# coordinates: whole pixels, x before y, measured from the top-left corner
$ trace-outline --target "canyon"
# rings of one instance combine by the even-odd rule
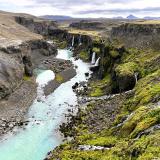
[[[0,14],[0,116],[0,133],[1,137],[0,148],[0,159],[5,160],[13,160],[19,158],[26,160],[32,159],[33,160],[79,160],[87,159],[96,160],[125,159],[152,160],[160,157],[159,131],[160,115],[159,101],[160,99],[160,57],[159,46],[160,26],[159,21],[153,20],[110,20],[105,19],[82,21],[72,21],[60,23],[26,14],[7,13],[1,11]],[[11,152],[9,146],[13,146]],[[22,138],[22,142],[18,141]]]

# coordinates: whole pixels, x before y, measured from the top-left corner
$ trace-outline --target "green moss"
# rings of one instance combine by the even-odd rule
[[[115,50],[112,50],[109,52],[112,58],[117,58],[119,56],[119,52]]]
[[[131,49],[127,52],[123,54],[121,61],[117,64],[116,73],[120,76],[132,75],[136,72],[140,73],[139,74],[139,78],[141,78],[136,85],[134,89],[134,94],[132,95],[129,94],[126,99],[124,104],[120,106],[119,111],[115,120],[114,125],[107,130],[105,129],[95,133],[90,133],[92,132],[89,128],[84,122],[86,122],[87,113],[92,112],[92,109],[94,109],[94,104],[89,104],[85,110],[85,114],[78,119],[82,120],[73,127],[74,133],[74,140],[67,144],[63,145],[57,150],[55,150],[54,154],[56,158],[54,159],[71,160],[130,160],[128,159],[137,160],[150,160],[160,158],[160,131],[155,131],[139,138],[135,140],[138,134],[155,125],[160,123],[160,108],[151,106],[160,100],[160,83],[159,79],[160,75],[159,65],[157,60],[159,59],[159,53],[153,52],[152,50],[144,51],[139,51],[135,49]],[[112,82],[111,77],[108,73],[103,80],[98,80],[90,83],[90,91],[89,96],[100,96],[106,94],[106,88],[108,89]],[[81,151],[77,150],[79,145],[87,145],[108,146],[113,147],[109,150],[97,151]],[[87,59],[88,55],[84,50],[81,54],[84,59]],[[110,53],[113,58],[118,56],[118,53],[114,52]],[[114,126],[124,121],[123,126],[117,127]],[[114,51],[114,47],[110,46],[109,50]],[[131,115],[125,122],[126,115]],[[103,63],[106,64],[106,58]]]
[[[79,55],[82,60],[87,61],[89,60],[89,55],[87,51],[81,51]]]
[[[64,82],[64,78],[59,74],[56,74],[55,79],[56,81],[60,83]]]
[[[31,77],[24,75],[23,78],[24,81],[30,81],[31,79]]]
[[[140,107],[140,108],[136,110],[134,114],[132,115],[131,116],[127,122],[123,125],[121,130],[121,134],[124,136],[128,135],[133,131],[137,124],[142,118],[146,113],[147,109],[147,107]]]
[[[96,97],[101,96],[105,94],[106,94],[105,88],[106,89],[107,87],[108,91],[109,92],[110,92],[111,78],[109,74],[107,74],[102,80],[98,80],[94,81],[91,82],[89,87],[91,88],[90,93],[89,91],[89,96]]]
[[[122,110],[121,113],[119,113],[116,117],[114,123],[113,121],[113,126],[117,126],[119,124],[123,122],[124,117],[126,117],[130,114],[128,113],[130,112]]]
[[[97,36],[93,38],[93,44],[96,45],[100,45],[101,43],[101,37]]]
[[[158,158],[160,158],[160,132],[158,131],[157,131],[152,134],[145,136],[143,136],[139,139],[133,143],[132,144],[128,149],[128,152],[132,153],[135,152],[138,154],[133,157],[134,158],[138,160],[152,160]]]
[[[60,42],[58,45],[58,48],[63,49],[65,49],[67,46],[67,42],[66,41],[62,41],[64,42]]]
[[[90,96],[93,97],[97,97],[105,95],[104,94],[103,90],[100,88],[95,88],[94,91],[91,91]]]
[[[95,47],[91,50],[94,52],[98,54],[100,54],[100,48]]]
[[[117,66],[116,68],[116,72],[119,76],[132,75],[130,76],[134,75],[134,73],[138,71],[138,65],[136,63],[132,62],[127,62],[129,63],[125,63]]]
[[[85,144],[91,145],[100,146],[110,147],[115,145],[117,141],[117,138],[112,136],[101,137],[99,136],[95,138],[90,140],[86,140]]]
[[[122,135],[125,136],[130,135],[131,138],[134,138],[139,133],[160,122],[160,111],[159,107],[158,109],[151,109],[148,107],[142,107],[138,108],[135,112],[129,119],[122,127],[121,132]]]
[[[147,115],[143,116],[141,114],[142,118],[141,121],[137,124],[131,135],[131,137],[134,137],[139,133],[160,122],[160,109],[158,108],[159,109],[154,109],[150,111],[147,111],[149,112],[145,114]]]
[[[146,51],[140,50],[138,50],[134,48],[130,48],[132,49],[129,49],[127,53],[123,55],[122,60],[123,63],[133,62],[138,64],[140,73],[141,73],[141,76],[144,77],[149,74],[150,74],[158,69],[160,69],[160,65],[158,65],[159,61],[159,59],[158,61],[160,55],[159,52],[156,52],[150,49],[151,50],[144,50]]]
[[[136,86],[135,90],[136,92],[135,91],[135,96],[133,100],[133,103],[141,105],[147,104],[151,102],[155,99],[156,101],[156,97],[160,97],[160,84],[158,76],[159,78],[160,76],[160,70],[157,71],[151,74],[140,80]]]

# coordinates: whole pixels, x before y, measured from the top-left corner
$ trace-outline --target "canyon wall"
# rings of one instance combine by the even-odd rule
[[[159,50],[160,48],[160,43],[159,45],[160,37],[160,24],[156,24],[156,21],[155,24],[143,24],[136,22],[138,23],[127,23],[122,25],[118,27],[114,27],[111,32],[111,40],[115,40],[115,39],[119,41],[119,43],[123,43],[125,46],[126,47],[132,48],[132,47],[140,49],[153,48],[151,49]]]

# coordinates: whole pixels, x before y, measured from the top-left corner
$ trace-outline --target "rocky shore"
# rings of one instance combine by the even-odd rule
[[[28,111],[28,109],[33,102],[33,101],[36,97],[37,87],[37,85],[33,77],[32,79],[22,82],[22,83],[19,88],[16,89],[15,92],[6,98],[0,101],[0,115],[1,119],[0,128],[0,136],[1,136],[13,130],[13,128],[17,126],[21,126],[26,125],[27,122],[23,122],[25,121],[25,116]]]

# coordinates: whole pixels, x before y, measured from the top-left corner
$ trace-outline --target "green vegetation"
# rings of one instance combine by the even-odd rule
[[[24,75],[23,78],[24,81],[30,81],[31,79],[31,77],[29,76]]]
[[[87,61],[89,60],[89,56],[88,52],[83,50],[84,51],[81,51],[79,55],[82,60]]]
[[[104,93],[101,88],[95,88],[94,91],[93,90],[90,94],[91,97],[97,97],[105,95],[104,94]]]
[[[160,108],[157,103],[160,101],[160,64],[159,66],[160,53],[152,50],[143,51],[131,48],[127,51],[124,51],[122,55],[121,53],[122,44],[116,41],[112,44],[107,44],[109,52],[107,52],[105,59],[101,60],[106,67],[109,62],[105,77],[101,80],[93,80],[89,85],[89,89],[88,96],[96,97],[111,93],[113,80],[111,75],[111,71],[115,71],[116,76],[123,77],[132,76],[136,73],[138,73],[138,81],[133,89],[133,93],[128,94],[126,99],[119,105],[114,119],[111,123],[109,127],[105,123],[103,128],[97,131],[93,129],[97,123],[94,124],[95,120],[101,120],[98,122],[107,122],[101,119],[105,117],[99,114],[104,114],[108,118],[105,113],[103,113],[100,107],[104,107],[111,115],[115,110],[108,106],[112,101],[114,107],[114,101],[108,100],[102,105],[103,101],[91,103],[85,108],[82,115],[77,118],[74,127],[69,128],[69,133],[74,133],[71,135],[75,138],[71,142],[67,142],[56,149],[53,153],[53,159],[68,160],[151,160],[160,158],[160,130],[151,130],[155,125],[160,124]],[[106,147],[110,147],[110,150],[88,151],[78,150],[79,145],[92,145]],[[85,52],[81,52],[81,56],[86,59],[87,55]],[[93,52],[98,52],[96,44],[95,46]],[[94,120],[94,115],[99,118],[95,119]],[[92,121],[89,124],[88,121]]]
[[[63,49],[67,48],[67,41],[63,40],[65,41],[62,41],[58,39],[54,38],[53,41],[59,49]]]
[[[122,63],[126,63],[131,62],[136,63],[138,65],[139,71],[142,77],[144,77],[149,74],[150,74],[159,69],[160,69],[159,60],[158,60],[160,56],[160,53],[152,50],[143,51],[131,48],[132,49],[129,49],[127,53],[122,57]]]
[[[109,74],[107,74],[102,80],[98,80],[94,81],[93,80],[90,84],[91,91],[90,89],[89,95],[92,97],[96,97],[105,95],[107,92],[107,91],[109,92],[111,88],[110,84],[111,86],[111,78]],[[106,87],[107,89],[109,90],[105,91]]]
[[[94,52],[98,54],[100,54],[100,48],[94,47],[93,49],[93,53]]]
[[[109,52],[112,58],[116,58],[120,55],[119,52],[115,50],[112,50]]]
[[[160,85],[159,78],[158,78],[160,75],[160,70],[157,70],[157,71],[145,77],[138,81],[138,82],[135,88],[135,96],[131,99],[130,100],[128,104],[129,104],[130,108],[130,109],[128,108],[129,110],[131,109],[132,110],[135,109],[131,107],[136,107],[136,106],[149,104],[149,103],[158,101],[160,97]]]
[[[117,138],[112,136],[102,137],[99,136],[95,138],[90,140],[85,141],[84,144],[89,145],[99,146],[110,147],[114,146],[117,142]]]
[[[117,66],[116,71],[116,72],[119,76],[132,75],[130,76],[134,75],[134,73],[138,71],[138,65],[136,63],[132,62],[127,62],[129,63],[125,63]]]
[[[134,138],[135,136],[136,138],[137,134],[149,128],[150,127],[155,125],[156,124],[160,123],[160,108],[155,109],[151,109],[147,107],[141,107],[139,108],[138,108],[128,121],[124,124],[121,130],[122,135],[125,136],[129,135]]]
[[[64,79],[60,74],[56,74],[55,79],[57,82],[61,83],[65,80]]]
[[[66,41],[62,41],[64,42],[60,42],[58,45],[58,48],[63,49],[65,49],[67,46],[67,42]]]

